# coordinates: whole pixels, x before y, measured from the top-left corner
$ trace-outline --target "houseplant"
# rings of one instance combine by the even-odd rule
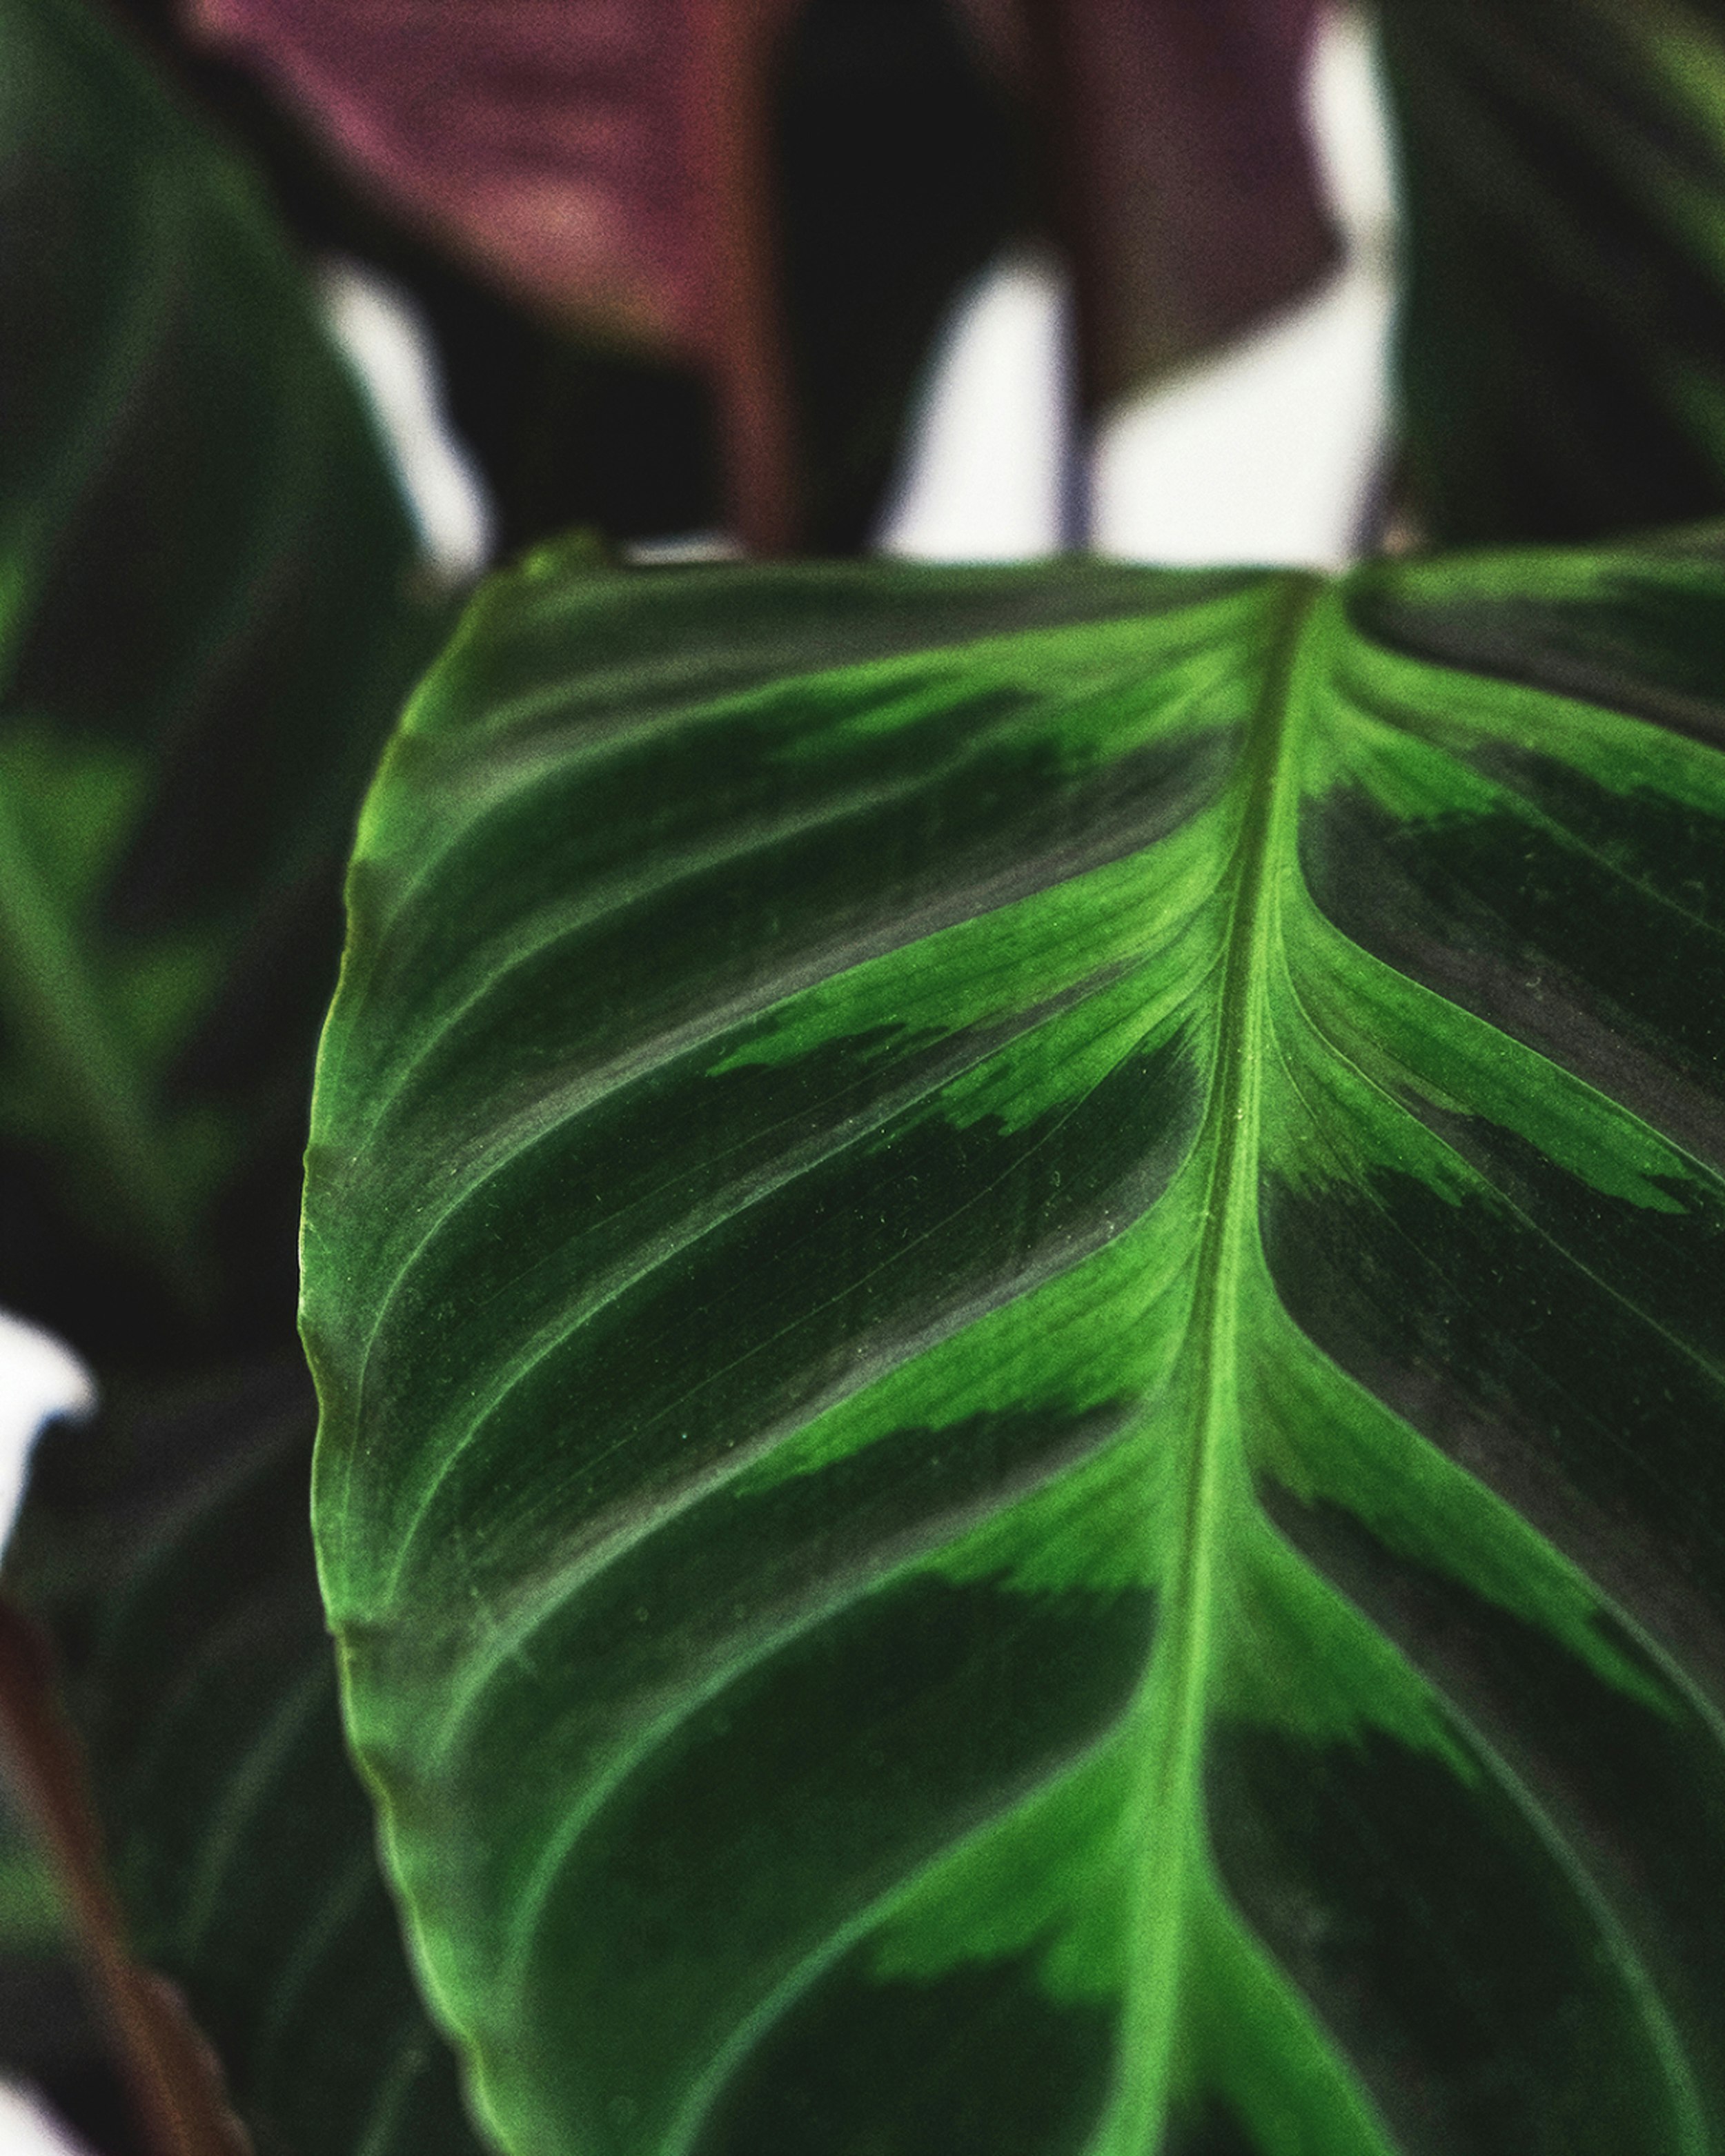
[[[1339,578],[1067,562],[988,572],[814,562],[628,572],[587,537],[536,545],[450,620],[410,574],[411,544],[253,205],[105,35],[64,8],[15,3],[46,198],[88,173],[104,245],[34,259],[90,298],[38,358],[13,676],[13,863],[84,972],[9,944],[19,1179],[74,1295],[98,1245],[159,1301],[116,1302],[106,1435],[62,1438],[41,1463],[13,1568],[59,1637],[126,1919],[213,2040],[227,2097],[116,1943],[89,1848],[47,1803],[162,2147],[260,2147],[655,2151],[1710,2149],[1725,2138],[1719,1705],[1721,659],[1717,508],[1711,15],[1395,0],[1381,11],[1408,151],[1407,483],[1431,547]],[[393,704],[418,676],[358,816],[342,980],[324,1037],[308,1154],[302,1319],[324,1413],[313,1491],[321,1610],[301,1532],[312,1408],[277,1327],[290,1056],[230,1013],[289,1014],[284,947],[320,1006],[331,943],[262,929],[326,887]],[[182,385],[171,339],[263,321],[287,386],[204,359],[193,377],[257,386],[252,470],[225,497],[260,529],[162,570],[137,522],[210,432],[205,408],[165,432],[133,385]],[[340,1735],[324,1611],[421,1991],[416,1991]],[[254,640],[285,716],[236,726],[215,695]],[[106,536],[135,595],[136,649],[90,635]],[[210,771],[220,747],[274,821],[223,823]],[[145,819],[180,799],[225,844],[168,846]],[[249,280],[244,305],[187,306],[202,276]],[[15,1716],[27,1784],[59,1740]],[[87,982],[78,1026],[40,983]],[[129,1086],[84,1049],[129,1043]]]

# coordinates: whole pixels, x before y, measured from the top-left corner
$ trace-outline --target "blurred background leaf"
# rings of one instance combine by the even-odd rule
[[[1334,261],[1335,244],[1301,121],[1302,73],[1316,0],[1235,0],[1223,10],[1041,0],[687,0],[622,16],[592,3],[558,14],[559,44],[539,11],[465,12],[434,32],[412,13],[356,13],[324,0],[203,0],[182,36],[164,0],[126,0],[168,62],[262,148],[292,216],[313,242],[380,264],[425,305],[448,362],[452,417],[486,468],[506,548],[587,521],[623,540],[717,526],[737,497],[740,450],[712,286],[736,281],[718,235],[728,228],[767,266],[756,335],[783,341],[785,408],[774,420],[793,457],[800,542],[812,552],[857,552],[873,535],[941,330],[968,285],[1009,243],[1055,232],[1076,264],[1085,382],[1101,398],[1183,366],[1310,290]],[[712,106],[711,25],[755,24],[745,92],[756,101],[757,196],[723,205],[690,120]],[[463,192],[436,152],[454,140],[480,186]],[[567,241],[574,202],[583,239]]]
[[[1337,260],[1337,245],[1302,110],[1302,89],[1322,8],[1319,0],[1210,0],[1200,9],[1179,0],[959,0],[1040,122],[1055,227],[1076,273],[1079,388],[1090,410],[1216,351],[1265,316],[1307,293]]]
[[[305,40],[347,35],[348,10],[225,9],[218,41],[182,36],[163,0],[128,0],[162,58],[261,154],[290,216],[311,244],[378,264],[425,308],[445,362],[452,419],[485,468],[506,549],[587,522],[623,541],[718,527],[726,517],[721,411],[714,403],[724,331],[702,278],[721,223],[751,218],[773,259],[773,309],[795,386],[779,421],[795,432],[805,542],[819,549],[861,545],[876,515],[929,342],[955,292],[1030,215],[1026,149],[1008,102],[940,0],[818,0],[764,11],[773,37],[754,57],[759,125],[754,150],[775,197],[771,215],[711,202],[693,182],[701,146],[691,141],[688,30],[737,9],[663,8],[670,33],[642,41],[635,76],[624,63],[645,16],[630,12],[618,49],[584,75],[552,51],[537,69],[519,68],[464,120],[480,163],[517,156],[524,132],[542,146],[555,130],[626,144],[601,176],[587,168],[588,198],[603,194],[615,254],[632,232],[644,244],[634,283],[652,298],[621,309],[608,270],[585,284],[567,270],[530,280],[470,244],[439,249],[422,173],[356,156],[350,97],[331,122],[328,74],[305,67]],[[400,49],[382,28],[369,89],[386,135],[400,109]],[[591,8],[573,16],[589,51],[619,23]],[[537,200],[558,227],[567,200],[547,186]],[[491,18],[511,43],[517,16]],[[461,18],[462,53],[472,47],[472,18]]]
[[[288,1322],[306,1073],[339,948],[339,881],[358,794],[403,690],[440,633],[446,608],[417,583],[418,541],[356,384],[321,328],[303,276],[247,180],[101,22],[70,0],[0,0],[6,66],[0,123],[0,1301],[68,1334],[92,1360],[175,1361]]]
[[[0,2079],[25,2077],[40,2082],[73,2064],[100,2058],[104,2048],[84,2004],[81,1985],[72,1965],[64,1905],[49,1864],[7,1779],[0,1779]]]
[[[1411,506],[1424,534],[1438,545],[1526,540],[1570,542],[1725,511],[1725,11],[1713,0],[1378,0],[1382,45],[1399,142],[1406,226],[1406,280],[1398,362]]]
[[[64,1914],[52,1873],[5,1787],[0,1785],[0,1955],[38,1955],[58,1948],[64,1938]]]
[[[87,1754],[116,1889],[139,1956],[178,1986],[218,2053],[232,2100],[262,2156],[478,2156],[449,2052],[420,2005],[375,1857],[369,1807],[346,1754],[336,1712],[335,1667],[319,1602],[305,1510],[316,1404],[297,1357],[232,1368],[172,1392],[123,1393],[95,1429],[52,1430],[44,1440],[7,1583],[50,1628],[67,1674],[67,1701]]]
[[[247,59],[316,126],[336,152],[418,224],[511,290],[527,295],[555,317],[613,341],[670,352],[701,352],[712,334],[707,217],[696,138],[701,115],[690,63],[702,0],[516,0],[459,10],[403,8],[391,0],[186,0],[189,33]],[[747,11],[770,37],[795,10],[798,0],[754,0]]]

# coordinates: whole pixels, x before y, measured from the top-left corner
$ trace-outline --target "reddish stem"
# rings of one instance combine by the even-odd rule
[[[106,2016],[151,2156],[250,2156],[249,2139],[227,2102],[217,2061],[172,1987],[133,1960],[126,1945],[123,1922],[107,1877],[80,1748],[59,1705],[49,1647],[38,1627],[0,1596],[0,1738],[14,1786],[31,1813],[52,1861],[96,1992]]]
[[[772,65],[778,38],[798,0],[685,0],[689,56],[689,136],[706,282],[706,341],[713,366],[730,522],[746,553],[766,558],[793,552],[801,537],[793,404],[778,268],[770,134]]]
[[[1027,85],[1039,125],[1043,177],[1057,243],[1070,275],[1070,353],[1068,373],[1079,413],[1092,413],[1101,402],[1104,370],[1102,356],[1106,259],[1095,208],[1100,182],[1091,167],[1094,151],[1086,128],[1085,89],[1076,55],[1084,26],[1075,17],[1082,0],[1019,0],[1029,76]]]
[[[1028,91],[1038,110],[1056,236],[1072,270],[1075,386],[1088,416],[1135,387],[1218,349],[1252,323],[1308,292],[1337,259],[1337,246],[1301,116],[1301,87],[1317,18],[1317,0],[1008,0],[1005,19],[1016,27]]]

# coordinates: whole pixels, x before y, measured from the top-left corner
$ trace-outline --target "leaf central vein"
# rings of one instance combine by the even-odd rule
[[[1219,1532],[1239,1484],[1238,1323],[1240,1296],[1255,1247],[1260,1098],[1269,962],[1276,931],[1275,871],[1284,856],[1291,806],[1287,753],[1297,675],[1317,593],[1305,579],[1291,585],[1246,745],[1247,798],[1230,868],[1234,886],[1225,945],[1212,1089],[1197,1147],[1209,1155],[1182,1387],[1193,1408],[1175,1545],[1162,1570],[1164,1621],[1132,1717],[1142,1769],[1136,1812],[1133,1950],[1123,2016],[1121,2078],[1092,2146],[1094,2156],[1145,2156],[1158,2145],[1168,2107],[1188,1917],[1203,1863],[1201,1773],[1212,1659]]]

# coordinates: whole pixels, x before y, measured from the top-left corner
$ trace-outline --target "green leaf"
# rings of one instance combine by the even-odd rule
[[[303,1128],[302,1089],[338,946],[334,893],[356,807],[382,735],[436,618],[411,588],[416,543],[357,389],[321,330],[305,283],[244,175],[154,83],[104,22],[70,0],[0,0],[0,1300],[56,1324],[89,1349],[102,1289],[126,1298],[148,1340],[166,1288],[208,1312],[284,1276],[278,1245]]]
[[[1725,511],[1725,11],[1716,0],[1378,0],[1377,13],[1399,140],[1405,223],[1406,287],[1400,317],[1399,371],[1414,506],[1440,543],[1592,539]]]
[[[459,2097],[453,2059],[418,2002],[378,1866],[368,1807],[341,1744],[334,1660],[319,1605],[305,1508],[315,1409],[303,1369],[291,1360],[245,1367],[194,1387],[125,1398],[94,1430],[53,1430],[42,1441],[8,1580],[53,1627],[102,1816],[111,1869],[138,1955],[177,1984],[218,2054],[233,2098],[260,2156],[479,2156]]]
[[[305,1205],[303,1323],[323,1403],[313,1514],[348,1717],[435,2010],[464,2043],[478,2112],[516,2156],[1691,2156],[1725,2148],[1725,567],[1676,545],[1663,553],[1484,557],[1319,579],[1061,566],[1001,573],[829,567],[607,578],[545,556],[490,588],[408,711],[361,821],[344,978],[321,1050]]]
[[[59,1890],[34,1834],[19,1815],[13,1794],[0,1783],[0,1957],[44,1955],[64,1943],[65,1919]]]

